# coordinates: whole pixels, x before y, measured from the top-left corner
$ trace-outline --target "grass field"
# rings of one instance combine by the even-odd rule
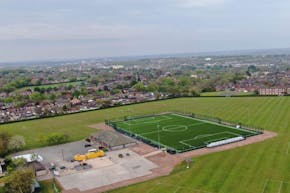
[[[194,158],[194,162],[189,169],[185,169],[184,165],[177,166],[174,172],[169,176],[159,178],[113,191],[115,193],[128,193],[135,192],[158,193],[182,193],[186,192],[195,193],[280,193],[289,193],[290,173],[290,97],[244,97],[214,98],[185,98],[154,102],[108,109],[39,120],[30,121],[10,124],[0,125],[0,131],[7,131],[11,133],[23,135],[29,148],[39,146],[38,137],[51,132],[65,132],[69,134],[71,140],[79,140],[96,130],[88,127],[89,125],[109,119],[127,116],[159,113],[169,111],[184,111],[216,117],[233,122],[240,122],[258,128],[274,131],[278,133],[278,137],[261,142],[221,152],[206,155]]]
[[[165,147],[176,152],[182,152],[200,148],[204,147],[210,143],[223,140],[242,136],[244,138],[258,134],[257,132],[241,129],[240,129],[200,120],[186,116],[181,115],[172,113],[166,113],[168,114],[155,115],[139,118],[132,119],[125,121],[116,122],[116,127],[122,130],[131,135],[136,136],[142,140],[149,140],[149,143],[152,143],[156,146]]]
[[[58,87],[56,88],[63,86],[69,86],[69,85],[73,86],[82,85],[80,84],[84,81],[77,81],[73,82],[69,82],[61,83],[49,84],[34,86],[29,86],[18,89],[15,91],[13,92],[18,92],[29,89],[34,90],[32,89],[39,88],[51,88]]]

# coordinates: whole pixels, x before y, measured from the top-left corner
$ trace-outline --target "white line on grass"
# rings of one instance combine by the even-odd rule
[[[140,118],[140,120],[136,119],[128,120],[130,121],[125,121],[124,124],[132,126],[133,125],[140,125],[144,124],[157,123],[163,121],[172,119],[171,117],[164,115],[161,116],[157,118],[158,117],[152,117]],[[142,119],[152,119],[150,120],[144,120],[146,121],[143,120],[142,122]]]
[[[290,182],[283,181],[283,180],[276,179],[270,178],[272,179],[266,179],[263,187],[262,193],[264,193],[269,182],[279,182],[280,184],[279,189],[277,193],[281,193],[283,186],[283,184],[290,184]]]
[[[193,146],[184,142],[182,141],[184,140],[178,142],[180,143],[187,146],[191,148],[194,147],[195,149],[195,146]]]
[[[263,193],[264,193],[268,184],[270,180],[271,179],[266,179],[266,180],[263,187],[262,192]]]
[[[286,154],[289,154],[290,145],[290,141],[288,144],[288,146],[286,152]]]
[[[193,141],[199,139],[205,138],[206,137],[210,137],[222,134],[229,134],[237,136],[241,136],[237,134],[232,132],[226,131],[225,132],[221,132],[212,134],[209,134],[199,135],[193,138],[179,141],[179,143],[192,147],[196,147],[197,146],[193,146],[188,143],[185,142],[189,141]],[[209,142],[214,140],[215,141],[223,140],[225,139],[229,139],[228,137],[224,137],[222,138],[216,138],[212,140],[202,141],[206,144],[210,143]]]
[[[188,127],[193,126],[202,125],[207,124],[203,122],[199,122],[201,123],[198,123],[187,125]]]
[[[158,133],[159,132],[160,133],[164,131],[162,130],[158,131],[146,132],[145,133],[137,134],[139,136],[143,136],[144,135]]]
[[[177,187],[174,192],[175,193],[176,193],[182,188],[178,186]]]
[[[275,179],[272,178],[268,180],[276,182],[282,182],[286,184],[290,184],[290,182],[284,181],[285,180]]]
[[[176,186],[175,192],[176,192],[181,189],[185,189],[191,191],[195,191],[195,192],[197,191],[201,193],[213,193],[215,192],[211,192],[204,190],[194,188],[180,185],[175,185],[167,183],[162,182],[161,184],[161,182],[157,185],[164,185],[169,187],[173,187],[175,188]]]
[[[214,133],[210,134],[206,134],[195,136],[195,137],[191,139],[187,139],[189,140],[196,139],[200,139],[205,137],[209,137],[222,134],[230,134],[236,136],[242,136],[240,135],[229,131],[225,131],[223,132]]]
[[[182,132],[187,130],[188,128],[188,126],[184,125],[165,125],[167,126],[163,126],[162,129],[163,131],[172,132]],[[178,129],[179,128],[183,128],[182,129]],[[178,128],[176,129],[174,128]]]
[[[231,139],[230,138],[224,137],[220,138],[218,138],[211,140],[203,141],[203,143],[207,144],[207,145],[211,143],[216,142],[222,141],[227,139]],[[224,145],[226,145],[225,143]]]
[[[281,182],[278,193],[281,193],[282,187],[284,182],[282,180]]]

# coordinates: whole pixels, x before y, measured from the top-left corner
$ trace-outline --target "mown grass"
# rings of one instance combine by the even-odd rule
[[[263,192],[265,183],[269,179],[281,180],[285,182],[290,182],[290,150],[288,151],[290,140],[290,129],[289,125],[290,117],[290,97],[267,97],[213,98],[185,98],[154,102],[108,109],[39,120],[0,125],[0,131],[7,131],[13,134],[19,134],[25,137],[29,148],[41,146],[37,139],[41,136],[51,132],[65,132],[69,135],[71,140],[76,140],[81,139],[95,130],[87,126],[107,119],[133,115],[149,114],[168,111],[183,111],[217,117],[234,122],[239,122],[259,128],[275,131],[279,134],[277,137],[258,143],[222,152],[207,155],[196,158],[194,163],[190,169],[183,170],[184,165],[179,166],[181,168],[169,176],[152,180],[113,191],[117,193],[130,192],[148,192],[152,193],[189,192],[195,193],[200,192],[224,193],[272,193],[267,184],[264,192]],[[284,187],[280,193],[286,193]],[[280,190],[275,190],[276,193]]]
[[[289,188],[286,187],[290,181],[290,152],[289,148],[290,138],[290,129],[289,125],[290,115],[290,97],[278,97],[258,98],[233,98],[195,99],[181,99],[188,100],[188,105],[194,112],[218,116],[228,120],[245,122],[245,123],[277,132],[278,136],[272,139],[262,142],[226,151],[194,158],[194,162],[190,169],[184,169],[185,165],[178,166],[170,176],[159,178],[116,190],[111,192],[117,193],[134,192],[167,193],[171,193],[175,192],[182,193],[188,192],[193,193],[203,193],[207,192],[218,193],[279,193],[289,193]],[[278,181],[278,188],[272,187],[270,183]],[[183,102],[176,102],[180,104]],[[280,190],[280,183],[282,185]]]

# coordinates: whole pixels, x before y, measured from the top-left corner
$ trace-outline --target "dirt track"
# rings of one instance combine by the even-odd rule
[[[155,178],[160,176],[164,176],[169,175],[176,165],[180,163],[187,158],[190,158],[215,152],[219,152],[255,143],[271,138],[275,137],[277,134],[274,132],[268,131],[264,131],[263,134],[247,138],[246,140],[233,143],[225,145],[212,148],[204,148],[183,153],[174,155],[166,153],[160,153],[146,158],[153,162],[159,166],[158,168],[152,170],[152,174],[145,176],[133,179],[120,182],[99,188],[87,191],[81,192],[81,193],[95,193],[103,192],[107,191],[132,184],[144,181]],[[139,142],[136,146],[129,148],[133,151],[143,156],[147,154],[158,150],[146,144]],[[104,130],[114,130],[114,129],[102,123],[93,125],[89,126],[91,127]],[[62,192],[64,193],[80,193],[80,191],[75,189],[73,190],[68,190]]]

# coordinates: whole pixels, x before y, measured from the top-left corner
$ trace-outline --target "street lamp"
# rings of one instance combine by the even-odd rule
[[[190,164],[192,161],[192,159],[190,158],[188,158],[185,160],[187,165],[186,168],[189,169],[190,165]]]

